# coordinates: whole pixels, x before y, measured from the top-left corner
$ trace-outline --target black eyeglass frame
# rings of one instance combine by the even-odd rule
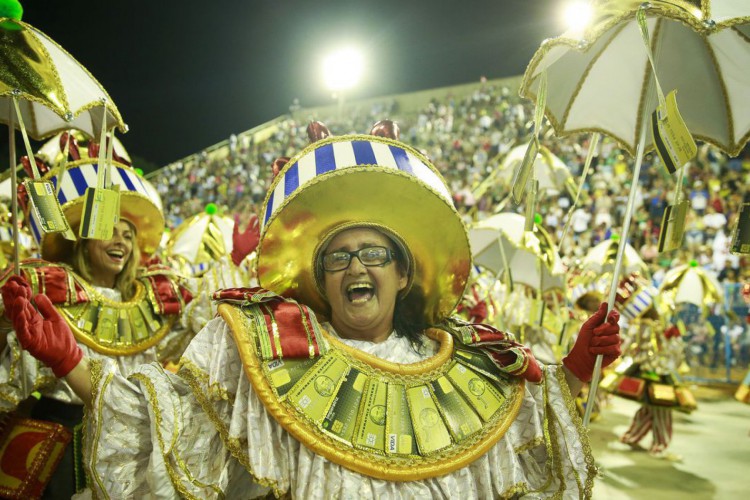
[[[357,257],[361,264],[367,267],[382,267],[392,262],[393,261],[394,251],[388,247],[377,245],[365,247],[355,251],[338,250],[324,255],[321,260],[321,264],[324,271],[329,272],[334,272],[343,271],[349,268],[354,257]],[[384,262],[375,264],[368,264],[363,261],[360,256],[361,252],[372,249],[381,249],[385,250],[386,259]],[[349,256],[345,267],[333,269],[328,269],[326,262],[326,258],[335,255],[338,254],[345,254]]]

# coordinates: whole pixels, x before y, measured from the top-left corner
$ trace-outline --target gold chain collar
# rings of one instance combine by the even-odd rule
[[[107,355],[121,356],[138,354],[157,344],[171,329],[177,318],[176,315],[160,315],[155,312],[155,298],[152,290],[139,281],[135,281],[136,293],[132,299],[120,302],[109,299],[90,285],[81,281],[77,282],[85,291],[89,298],[88,302],[69,305],[56,305],[70,327],[77,340],[97,352]]]
[[[307,448],[333,462],[367,476],[392,481],[412,481],[443,475],[466,466],[488,451],[505,433],[517,416],[523,397],[523,380],[502,378],[487,358],[478,350],[454,344],[451,335],[441,330],[432,330],[427,333],[441,344],[436,356],[414,364],[401,364],[385,361],[346,345],[326,332],[322,332],[330,347],[322,355],[305,359],[278,359],[266,361],[260,358],[258,339],[265,324],[259,308],[240,308],[223,303],[218,310],[232,330],[247,376],[264,405],[278,423]]]

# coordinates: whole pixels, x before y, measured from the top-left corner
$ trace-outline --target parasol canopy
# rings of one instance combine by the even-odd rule
[[[582,272],[591,271],[599,275],[606,274],[610,274],[614,271],[617,252],[621,241],[618,237],[613,237],[598,244],[591,248],[581,262],[581,266]],[[647,266],[638,253],[630,244],[625,243],[622,272],[626,275],[637,273],[647,276],[650,274]]]
[[[196,274],[204,270],[224,256],[229,255],[232,249],[232,235],[235,222],[232,218],[217,214],[216,208],[213,204],[209,204],[205,211],[188,218],[174,230],[172,231],[166,244],[166,252],[167,256],[184,260]]]
[[[739,0],[690,1],[678,0],[655,0],[647,3],[631,0],[594,0],[596,22],[583,34],[570,31],[544,42],[530,61],[521,84],[521,95],[535,100],[542,72],[547,72],[548,88],[545,112],[558,137],[581,132],[601,132],[619,141],[631,154],[635,154],[644,114],[653,112],[657,103],[656,96],[650,90],[653,86],[653,76],[636,18],[640,5],[647,5],[646,16],[659,81],[665,90],[677,89],[680,112],[693,137],[714,145],[735,157],[750,137],[750,49],[750,2]],[[653,149],[652,137],[647,137],[646,150]]]
[[[15,19],[0,17],[0,122],[7,124],[10,113],[16,114],[12,103],[14,96],[19,103],[23,121],[30,136],[36,139],[42,139],[59,132],[76,128],[92,138],[99,138],[105,109],[107,128],[117,125],[123,133],[127,128],[116,106],[99,82],[74,58],[45,34],[25,22]]]
[[[514,213],[501,213],[478,222],[468,231],[474,264],[481,266],[513,283],[520,283],[538,290],[542,293],[552,289],[562,289],[565,283],[564,268],[549,234],[539,224],[535,225],[534,231],[525,231],[525,217]]]
[[[672,308],[680,304],[688,303],[696,305],[704,311],[710,305],[723,302],[723,294],[721,286],[717,280],[694,262],[679,266],[667,272],[659,290],[662,297]]]
[[[540,145],[538,154],[533,165],[540,192],[545,191],[549,194],[554,194],[565,190],[573,197],[576,187],[571,173],[567,165],[544,145]],[[510,150],[503,160],[500,168],[502,169],[501,177],[507,186],[510,186],[516,169],[523,160],[526,153],[527,145],[521,145]]]

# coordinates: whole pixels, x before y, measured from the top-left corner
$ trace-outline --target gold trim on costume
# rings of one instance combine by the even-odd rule
[[[562,393],[563,401],[572,421],[574,424],[578,435],[582,437],[587,436],[587,431],[577,410],[575,400],[571,393],[563,370],[559,368],[556,372],[556,377]],[[580,440],[588,473],[582,491],[581,498],[591,498],[594,479],[598,473],[598,468],[596,467],[590,444],[588,439],[582,439]],[[573,468],[579,485],[579,490],[581,487],[580,480],[576,468]]]
[[[98,461],[96,452],[101,434],[102,420],[102,406],[100,401],[98,401],[100,392],[104,392],[111,381],[113,374],[109,372],[105,381],[101,382],[103,374],[102,360],[90,360],[90,374],[92,390],[92,403],[93,408],[89,411],[96,411],[97,416],[93,433],[91,447],[91,455],[89,459],[86,463],[87,467],[88,477],[94,480],[98,486],[100,491],[108,498],[107,491],[101,479],[97,474],[95,465]],[[84,421],[88,427],[88,410],[84,414]],[[91,434],[87,432],[83,434],[87,437]]]
[[[208,376],[203,372],[188,359],[182,358],[178,375],[186,381],[191,388],[193,394],[203,410],[214,425],[222,441],[231,454],[247,471],[257,484],[271,489],[277,498],[282,496],[285,492],[280,489],[277,481],[258,476],[251,465],[247,451],[247,442],[243,446],[238,439],[230,437],[228,428],[217,413],[215,405],[210,396],[204,393],[200,386],[208,381]]]
[[[152,382],[148,377],[140,373],[135,373],[130,378],[137,381],[146,388],[146,396],[154,413],[156,432],[156,437],[161,449],[165,467],[172,483],[176,490],[183,496],[189,499],[196,499],[201,498],[189,492],[171,462],[172,458],[188,480],[199,488],[210,488],[222,497],[221,489],[214,484],[207,484],[195,479],[178,453],[176,445],[180,431],[179,427],[180,422],[177,413],[176,408],[173,420],[175,425],[173,429],[170,444],[166,447],[161,431],[163,424],[159,399],[157,391]]]
[[[55,304],[78,341],[102,355],[122,356],[138,354],[158,344],[172,328],[178,316],[157,314],[154,310],[154,298],[147,291],[148,287],[139,281],[135,281],[136,293],[131,300],[120,302],[109,300],[95,289],[81,280],[75,282],[83,288],[88,296],[89,301],[71,305]]]
[[[489,378],[460,357],[456,359],[452,338],[447,332],[434,330],[429,333],[442,344],[438,353],[430,359],[411,365],[388,362],[346,346],[326,332],[322,333],[330,348],[314,359],[276,359],[265,362],[259,355],[258,337],[267,336],[267,332],[257,331],[264,323],[253,317],[263,313],[257,308],[243,308],[221,303],[218,311],[232,330],[246,375],[268,411],[283,428],[310,450],[341,466],[367,476],[392,481],[413,481],[440,476],[469,465],[489,450],[506,432],[518,414],[523,398],[525,382],[521,379]]]

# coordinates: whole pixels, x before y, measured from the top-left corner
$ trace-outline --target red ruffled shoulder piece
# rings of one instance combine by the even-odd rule
[[[484,350],[501,370],[515,376],[521,377],[530,382],[537,383],[542,380],[542,373],[541,368],[530,349],[526,346],[515,341],[513,336],[500,331],[489,325],[476,323],[466,325],[472,329],[471,339],[463,338],[464,342]]]
[[[144,275],[138,278],[153,290],[153,297],[157,303],[154,304],[158,313],[166,315],[181,314],[185,305],[192,301],[193,297],[189,290],[181,284],[177,276],[170,267],[158,264],[149,267]]]
[[[218,302],[230,304],[241,308],[255,306],[256,314],[262,314],[265,321],[265,331],[258,334],[268,335],[272,353],[271,359],[292,358],[302,359],[320,355],[319,341],[316,333],[317,329],[313,325],[317,323],[314,313],[307,307],[302,305],[291,299],[287,299],[260,287],[252,288],[236,288],[217,290],[213,295],[213,299]],[[278,335],[278,344],[273,336]]]
[[[32,288],[34,294],[43,293],[56,305],[69,305],[88,302],[89,298],[79,281],[81,279],[65,266],[38,259],[30,259],[22,262],[20,272]],[[13,269],[10,267],[5,270],[0,278],[0,283],[5,283],[13,274]]]

